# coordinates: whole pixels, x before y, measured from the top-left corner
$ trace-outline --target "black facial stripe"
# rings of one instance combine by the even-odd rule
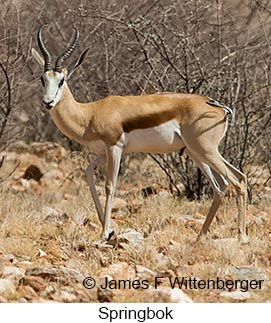
[[[40,78],[40,79],[43,86],[45,85],[44,79],[42,75]]]
[[[59,83],[58,87],[60,88],[63,84],[64,83],[64,79],[63,77]]]

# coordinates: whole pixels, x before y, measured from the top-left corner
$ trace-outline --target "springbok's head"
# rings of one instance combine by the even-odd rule
[[[82,53],[68,68],[64,67],[64,63],[72,54],[77,46],[79,37],[79,32],[75,27],[75,34],[73,39],[69,47],[60,55],[57,58],[53,67],[52,62],[52,58],[43,41],[42,34],[43,28],[47,26],[42,26],[38,32],[38,44],[41,52],[43,56],[43,59],[36,50],[32,48],[32,56],[39,64],[43,66],[44,70],[41,76],[41,80],[44,90],[43,101],[47,109],[51,109],[55,107],[60,101],[65,83],[69,78],[74,71],[76,69],[80,66],[84,59],[89,49],[90,48],[85,49]]]

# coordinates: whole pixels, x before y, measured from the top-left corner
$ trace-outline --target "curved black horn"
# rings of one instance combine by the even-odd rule
[[[44,66],[44,70],[45,72],[50,70],[51,69],[51,65],[52,61],[50,53],[49,53],[44,44],[42,37],[42,31],[44,27],[47,27],[47,25],[42,25],[44,26],[41,26],[38,32],[38,44],[41,51],[44,57],[45,62]]]
[[[62,71],[64,61],[68,59],[71,55],[75,49],[78,43],[79,36],[79,32],[77,28],[73,28],[75,29],[75,35],[73,40],[71,44],[66,51],[57,58],[55,66],[55,71],[60,72]]]

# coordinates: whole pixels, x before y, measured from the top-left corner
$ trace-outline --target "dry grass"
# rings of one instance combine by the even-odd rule
[[[45,263],[53,265],[66,264],[72,260],[78,264],[78,270],[83,273],[96,276],[112,264],[119,262],[126,262],[132,265],[141,265],[152,270],[158,275],[180,275],[210,279],[218,276],[223,278],[227,278],[226,268],[233,266],[249,266],[262,269],[270,278],[270,243],[271,237],[270,196],[266,193],[258,203],[248,206],[248,233],[251,241],[245,245],[240,245],[237,241],[236,207],[233,203],[232,199],[226,200],[219,213],[221,222],[214,221],[209,234],[203,241],[195,243],[198,231],[210,204],[209,200],[198,202],[175,198],[169,195],[162,196],[154,195],[144,199],[140,193],[140,188],[151,179],[145,178],[146,183],[137,183],[138,190],[133,189],[133,185],[121,182],[118,184],[121,194],[125,194],[125,198],[128,202],[128,206],[122,213],[118,212],[113,213],[114,224],[119,232],[126,228],[132,228],[143,234],[145,240],[136,247],[125,250],[118,248],[101,251],[93,247],[93,242],[98,240],[100,232],[100,227],[87,185],[80,175],[65,182],[62,186],[58,184],[41,190],[38,194],[28,190],[24,192],[12,191],[3,183],[1,188],[0,203],[0,255],[13,254],[17,259],[30,261],[32,267]],[[115,292],[114,301],[138,302],[143,301],[155,301],[148,292],[140,291]],[[222,301],[213,291],[205,291],[187,290],[186,292],[196,302],[211,302]],[[250,301],[262,302],[270,300],[270,281],[265,281],[265,289],[253,291],[253,296]],[[49,207],[69,216],[64,220],[46,221],[46,213]],[[141,205],[136,211],[129,211],[129,201]],[[67,169],[66,174],[74,167],[65,161]],[[40,249],[46,253],[45,259],[41,260]],[[89,218],[91,225],[84,225],[84,218]],[[18,293],[14,300],[20,300],[22,296]],[[194,219],[189,221],[189,215]]]

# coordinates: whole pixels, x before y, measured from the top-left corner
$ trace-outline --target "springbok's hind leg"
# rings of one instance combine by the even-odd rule
[[[247,185],[246,176],[225,160],[216,150],[210,152],[206,152],[201,155],[200,162],[207,165],[211,171],[212,176],[205,171],[205,174],[209,180],[213,187],[216,193],[216,185],[218,184],[222,191],[226,189],[228,183],[233,185],[236,191],[237,195],[238,217],[238,239],[243,242],[247,242],[246,229],[246,211],[247,189]],[[203,226],[202,233],[206,233],[213,218],[218,208],[221,203],[221,199],[215,193],[214,200],[205,222]],[[193,152],[192,153],[196,158],[197,161],[199,161],[198,155]],[[224,186],[220,184],[224,182]],[[215,180],[214,182],[213,177]]]
[[[230,171],[230,180],[235,189],[237,194],[237,199],[236,197],[237,202],[238,214],[238,237],[241,242],[246,243],[249,241],[246,231],[246,215],[247,193],[247,179],[246,175],[237,169],[227,161],[223,158],[222,158],[224,163],[228,168]]]
[[[195,163],[201,170],[206,177],[208,181],[212,187],[214,196],[213,195],[213,200],[204,223],[201,230],[199,234],[199,237],[206,234],[208,231],[212,221],[217,212],[218,209],[222,202],[222,198],[227,188],[228,184],[224,177],[220,174],[214,170],[207,164],[201,161],[194,156],[191,152],[187,152],[188,155],[192,158]]]
[[[204,171],[205,175],[211,184],[213,188],[213,201],[208,213],[205,221],[201,230],[200,235],[206,234],[215,215],[218,217],[216,214],[218,209],[222,202],[223,197],[228,185],[228,184],[224,177],[206,165],[207,169],[208,168],[208,177],[206,174],[207,172],[205,172]],[[212,183],[215,182],[215,185]]]

